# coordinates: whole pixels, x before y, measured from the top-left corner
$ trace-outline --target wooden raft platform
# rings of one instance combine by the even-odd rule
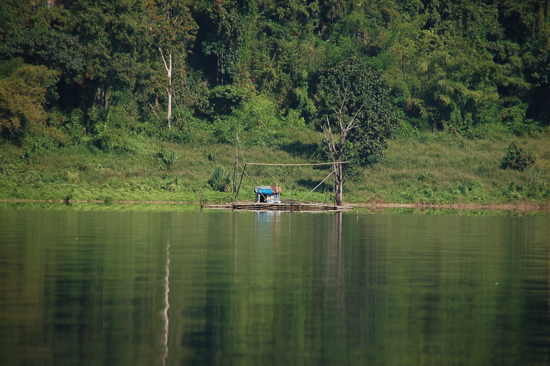
[[[299,212],[311,212],[334,211],[345,211],[353,209],[348,206],[341,206],[321,204],[311,203],[302,203],[294,201],[289,202],[267,203],[239,202],[217,205],[205,205],[204,209],[220,209],[229,210],[252,211],[276,211]]]

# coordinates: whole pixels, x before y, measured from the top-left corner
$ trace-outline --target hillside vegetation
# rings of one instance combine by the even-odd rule
[[[169,142],[138,136],[128,137],[125,153],[111,153],[81,145],[75,145],[59,148],[44,145],[34,148],[2,145],[0,176],[0,199],[17,198],[47,200],[70,199],[74,201],[173,201],[198,204],[202,192],[204,201],[212,203],[228,202],[234,198],[233,186],[235,146],[227,144],[208,143],[209,133],[204,131],[202,140],[184,143]],[[508,135],[498,135],[480,140],[470,140],[463,137],[441,133],[420,132],[390,140],[385,158],[374,167],[357,169],[348,174],[344,187],[344,201],[349,203],[374,202],[417,203],[547,203],[550,199],[550,188],[547,182],[550,169],[550,151],[548,147],[548,132],[535,137],[519,139]],[[253,200],[253,185],[282,185],[284,199],[301,199],[326,177],[330,170],[306,166],[276,167],[247,166],[247,176],[239,168],[237,182],[242,178],[239,199]],[[317,147],[322,138],[320,133],[306,129],[291,129],[264,146],[250,145],[240,146],[238,162],[301,163],[317,162]],[[536,163],[523,171],[500,168],[508,146],[514,142],[537,157]],[[332,185],[330,178],[314,192],[307,196],[307,201],[332,202]],[[213,183],[215,172],[221,168],[229,184],[220,190]]]
[[[7,0],[0,3],[0,197],[44,199],[198,201],[201,189],[206,200],[217,202],[233,199],[235,143],[238,135],[242,161],[290,163],[326,161],[328,156],[321,129],[330,118],[345,122],[349,116],[360,116],[361,121],[351,130],[341,158],[352,162],[345,172],[344,202],[547,202],[550,198],[548,184],[550,105],[550,0],[375,0],[353,1],[331,0],[116,0]],[[368,109],[354,110],[352,102],[348,114],[335,118],[330,70],[340,70],[347,59],[358,65],[368,64],[368,80],[381,80],[368,98]],[[249,167],[250,177],[243,175],[242,198],[251,198],[251,186],[257,183],[283,185],[285,197],[300,199],[331,171],[306,167]],[[331,202],[329,180],[307,199]]]

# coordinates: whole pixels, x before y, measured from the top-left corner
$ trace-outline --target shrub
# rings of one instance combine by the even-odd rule
[[[104,128],[100,130],[98,127],[98,132],[92,139],[93,145],[99,149],[105,152],[114,153],[124,153],[130,151],[127,142],[127,135],[125,131],[121,129],[116,129]]]
[[[210,93],[209,100],[210,105],[214,114],[219,115],[228,115],[240,108],[246,99],[247,93],[245,89],[230,85],[221,85],[212,89]]]
[[[160,128],[156,133],[157,138],[163,141],[179,143],[187,143],[191,141],[191,134],[186,130],[179,128],[175,127],[171,129]]]
[[[523,171],[534,164],[536,159],[532,154],[525,151],[521,148],[517,147],[516,143],[511,143],[508,147],[506,151],[505,155],[502,160],[501,169],[511,169],[521,171]]]
[[[277,135],[277,131],[281,129],[283,122],[277,109],[277,105],[267,97],[259,94],[253,94],[241,103],[239,107],[234,109],[230,115],[220,115],[214,118],[214,135],[220,143],[234,143],[237,132],[241,143],[248,145],[263,146],[271,144]]]
[[[63,129],[70,138],[74,144],[79,144],[83,142],[83,138],[85,134],[84,126],[83,123],[84,119],[84,115],[81,109],[77,108],[71,112],[69,120],[63,127]]]
[[[216,191],[223,192],[228,192],[230,188],[231,178],[230,180],[229,174],[226,174],[223,167],[219,166],[215,168],[212,176],[208,182],[212,189]]]
[[[157,154],[159,168],[166,167],[169,169],[175,162],[179,160],[179,158],[176,154],[175,152],[162,148]]]

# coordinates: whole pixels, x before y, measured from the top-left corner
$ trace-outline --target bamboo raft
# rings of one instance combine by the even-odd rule
[[[220,209],[225,210],[248,211],[274,211],[297,212],[315,212],[338,211],[347,211],[352,209],[351,207],[312,203],[305,203],[294,201],[281,201],[283,202],[271,203],[238,202],[216,205],[205,205],[204,209]]]

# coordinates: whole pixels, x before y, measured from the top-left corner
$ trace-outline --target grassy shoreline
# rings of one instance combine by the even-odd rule
[[[231,202],[233,193],[213,191],[208,184],[216,168],[222,167],[228,177],[233,178],[235,147],[228,144],[214,144],[205,135],[187,143],[180,144],[139,136],[128,137],[125,151],[106,152],[82,145],[59,147],[14,145],[4,142],[0,147],[0,199],[58,200],[115,202],[120,201],[146,202],[150,201],[198,203],[201,189],[204,202],[213,203]],[[344,184],[344,201],[349,204],[370,204],[381,203],[404,204],[548,205],[550,201],[549,179],[550,175],[550,129],[536,136],[520,138],[504,134],[497,134],[481,139],[470,139],[446,133],[408,131],[391,140],[384,160],[372,168],[361,170]],[[314,161],[314,149],[322,141],[319,133],[305,128],[288,131],[267,144],[241,146],[239,162],[292,163],[306,163]],[[253,200],[252,188],[256,184],[282,185],[284,198],[301,199],[329,173],[325,170],[318,170],[311,167],[260,167],[246,168],[250,177],[244,176],[239,200]],[[499,168],[506,148],[512,141],[536,155],[536,163],[525,171],[505,170]],[[330,179],[307,197],[307,201],[326,202],[332,201]]]

